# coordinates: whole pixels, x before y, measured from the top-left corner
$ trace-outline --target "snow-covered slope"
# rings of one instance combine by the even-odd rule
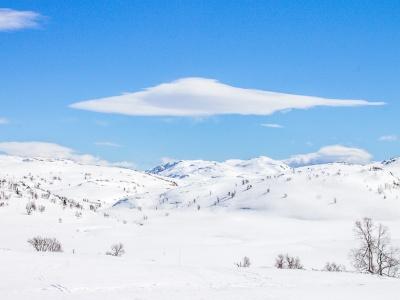
[[[111,206],[117,201],[134,195],[165,192],[176,184],[173,181],[128,169],[112,167],[79,164],[70,160],[55,160],[35,158],[31,159],[4,155],[0,155],[0,180],[4,180],[3,193],[10,193],[4,189],[7,184],[15,184],[23,192],[24,189],[33,189],[39,196],[46,193],[56,197],[65,197],[78,203],[97,203],[107,207]]]
[[[280,162],[261,157],[247,161],[232,160],[222,163],[203,161],[183,161],[154,169],[157,174],[174,178],[181,178],[177,188],[169,190],[160,196],[159,205],[174,207],[191,207],[195,209],[213,208],[246,209],[260,210],[277,215],[312,219],[363,216],[367,215],[383,218],[395,218],[400,217],[400,164],[398,160],[394,159],[389,162],[375,163],[366,166],[341,163],[335,163],[296,168],[291,168]]]
[[[158,167],[147,173],[115,167],[84,165],[68,160],[30,159],[1,155],[0,160],[0,180],[4,181],[0,190],[5,196],[14,194],[6,186],[14,183],[21,193],[36,194],[38,198],[65,198],[69,201],[87,207],[94,204],[103,208],[131,208],[144,207],[152,209],[167,208],[183,208],[191,210],[209,209],[238,210],[255,210],[272,215],[307,219],[350,218],[365,216],[370,216],[387,219],[400,217],[400,161],[396,159],[362,166],[342,163],[337,163],[291,168],[282,162],[263,157],[247,160],[230,160],[223,162],[201,161],[182,161]]]
[[[113,167],[81,165],[67,160],[25,159],[0,155],[0,299],[14,300],[29,299],[86,299],[278,299],[282,300],[301,299],[365,299],[394,298],[400,288],[400,280],[349,272],[333,273],[319,271],[327,261],[334,261],[352,269],[348,256],[350,249],[356,246],[352,229],[355,220],[362,216],[374,216],[390,228],[394,245],[400,245],[399,185],[400,165],[397,160],[364,166],[343,164],[329,164],[292,169],[281,163],[264,157],[246,161],[232,160],[221,163],[202,161],[184,161],[161,168],[154,175]],[[62,243],[63,253],[37,253],[26,240],[38,236],[56,238]],[[278,270],[273,267],[275,257],[282,252],[300,257],[307,270]],[[105,255],[111,245],[118,242],[125,244],[126,253],[121,258]],[[251,257],[250,268],[238,268],[233,265],[245,256]],[[35,203],[36,209],[29,213],[26,209],[28,203]]]

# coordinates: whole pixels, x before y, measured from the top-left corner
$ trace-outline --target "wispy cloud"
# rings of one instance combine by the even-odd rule
[[[112,147],[116,147],[117,148],[122,147],[121,145],[116,143],[110,142],[95,142],[95,145],[98,146]]]
[[[301,166],[319,164],[337,162],[342,162],[358,164],[365,164],[370,162],[373,156],[365,150],[359,148],[355,148],[347,147],[340,145],[332,145],[330,146],[323,147],[316,152],[291,156],[289,159],[285,160],[287,164],[293,167],[297,167]]]
[[[379,141],[390,142],[398,141],[400,139],[399,136],[395,135],[386,135],[379,137]]]
[[[123,94],[119,96],[83,101],[69,105],[73,108],[105,113],[112,113],[139,116],[189,116],[193,117],[230,114],[249,115],[269,115],[279,111],[284,111],[292,109],[306,109],[318,106],[330,106],[334,107],[343,106],[348,107],[352,106],[383,105],[383,102],[370,102],[363,100],[348,100],[330,99],[318,97],[295,95],[251,89],[247,89],[230,86],[211,79],[201,78],[184,78],[169,83],[165,83],[136,92]]]
[[[19,30],[27,28],[34,28],[39,26],[39,22],[42,17],[39,13],[31,11],[21,11],[5,8],[0,8],[0,31],[6,31]]]
[[[278,128],[283,128],[285,127],[279,124],[269,123],[264,123],[262,124],[261,125],[261,126],[269,128],[275,128],[280,129]]]
[[[0,142],[0,152],[10,155],[33,158],[37,157],[41,158],[50,159],[66,159],[74,161],[79,163],[86,164],[109,166],[130,167],[128,168],[135,167],[133,163],[124,161],[120,162],[110,162],[89,154],[83,154],[76,151],[70,148],[60,145],[53,143],[42,142],[34,141],[28,142]]]
[[[0,117],[0,125],[9,124],[9,120],[6,118]]]

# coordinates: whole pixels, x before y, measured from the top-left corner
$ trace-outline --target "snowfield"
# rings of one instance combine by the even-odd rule
[[[114,167],[82,165],[66,160],[29,159],[4,155],[0,157],[0,299],[262,299],[362,299],[395,298],[400,290],[400,279],[354,273],[349,260],[349,251],[357,245],[353,235],[354,221],[366,215],[390,227],[393,244],[400,246],[400,160],[395,160],[363,166],[338,163],[297,168],[293,169],[282,162],[263,157],[247,161],[231,160],[225,162],[183,161],[158,167],[147,173]],[[36,252],[27,240],[37,235],[56,238],[62,243],[63,253]],[[281,253],[299,256],[306,270],[279,270],[274,268],[275,257]],[[118,242],[124,243],[126,253],[120,257],[105,255],[111,245]],[[337,273],[321,271],[327,261],[345,265],[348,271]],[[239,268],[234,265],[248,255],[251,262],[250,268]],[[28,215],[26,208],[27,203],[34,203],[37,209]],[[46,207],[42,213],[38,207]]]

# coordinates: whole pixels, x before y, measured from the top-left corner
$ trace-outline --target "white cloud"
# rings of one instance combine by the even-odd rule
[[[262,124],[261,125],[261,126],[271,128],[282,128],[285,127],[279,124],[269,123],[264,123]]]
[[[363,149],[346,147],[341,145],[330,145],[322,148],[316,152],[305,154],[301,154],[292,156],[288,159],[284,161],[292,167],[319,164],[337,162],[342,162],[358,164],[365,164],[370,162],[372,158],[372,155]]]
[[[110,147],[114,147],[117,148],[122,147],[121,145],[116,143],[110,142],[96,142],[95,145],[100,146]]]
[[[10,121],[6,118],[4,118],[0,117],[0,125],[8,124],[9,122]]]
[[[386,136],[381,136],[379,139],[379,141],[392,142],[397,141],[399,140],[399,136],[395,135],[384,135]]]
[[[58,144],[32,141],[33,142],[0,142],[0,152],[10,155],[33,158],[38,157],[38,158],[53,159],[66,159],[74,161],[79,163],[86,164],[90,164],[108,166],[133,167],[135,165],[127,161],[119,162],[110,162],[101,159],[95,156],[88,154],[81,154],[70,148],[59,145]]]
[[[138,92],[128,93],[117,96],[84,101],[69,105],[73,108],[105,113],[112,113],[137,116],[204,116],[228,114],[255,115],[269,115],[279,111],[286,111],[292,109],[305,109],[317,106],[350,106],[383,105],[383,102],[370,102],[363,100],[347,100],[329,99],[318,97],[304,96],[250,89],[239,88],[227,85],[211,79],[199,78],[184,78],[168,83],[161,84]]]
[[[9,9],[4,8],[0,8],[0,31],[5,31],[18,30],[26,28],[34,28],[38,26],[39,19],[41,18],[41,14],[31,11],[20,11]]]

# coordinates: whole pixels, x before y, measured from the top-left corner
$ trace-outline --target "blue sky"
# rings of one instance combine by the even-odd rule
[[[281,160],[295,154],[315,152],[327,145],[340,145],[365,149],[378,160],[400,155],[399,97],[400,93],[400,3],[396,1],[44,1],[13,1],[0,1],[0,7],[14,10],[35,12],[37,27],[2,30],[0,36],[0,124],[0,142],[20,141],[37,141],[59,144],[81,153],[88,153],[110,161],[133,161],[138,168],[147,168],[159,163],[162,158],[223,160],[230,158],[248,158],[264,155]],[[214,114],[206,117],[144,116],[102,113],[70,108],[71,103],[119,95],[125,92],[135,92],[186,77],[211,78],[233,87],[339,99],[357,99],[386,102],[384,106],[336,107],[314,107],[307,110],[278,111],[269,115],[236,115]],[[280,124],[283,128],[265,127],[260,124]]]

